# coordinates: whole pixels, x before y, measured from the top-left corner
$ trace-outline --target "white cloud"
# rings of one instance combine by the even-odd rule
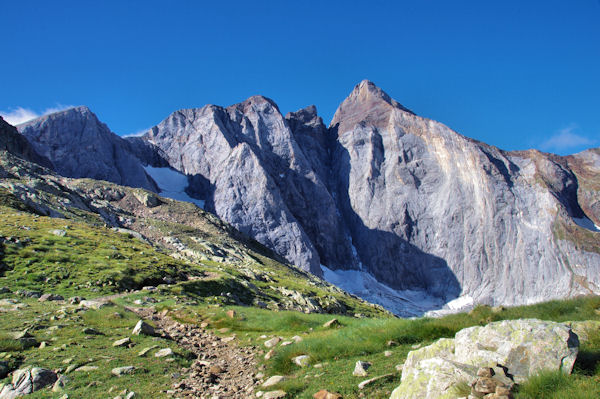
[[[8,111],[0,111],[0,116],[2,116],[6,122],[12,125],[17,125],[29,121],[38,117],[50,114],[64,110],[72,107],[73,106],[60,105],[60,104],[54,107],[50,107],[46,109],[40,113],[38,113],[28,108],[19,107],[13,108]]]
[[[567,152],[567,151],[575,149],[580,149],[583,147],[589,147],[594,145],[596,141],[586,136],[576,133],[577,125],[573,124],[560,130],[543,142],[540,146],[543,151],[553,151],[559,153]]]

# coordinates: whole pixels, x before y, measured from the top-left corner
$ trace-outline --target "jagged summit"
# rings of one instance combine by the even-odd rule
[[[367,122],[375,126],[380,127],[388,122],[391,112],[396,109],[413,114],[414,113],[400,104],[372,82],[368,80],[364,80],[355,86],[353,90],[337,109],[331,122],[330,128],[337,128],[338,135],[351,129],[359,122]]]

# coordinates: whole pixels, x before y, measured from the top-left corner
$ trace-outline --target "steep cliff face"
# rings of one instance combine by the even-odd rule
[[[580,251],[556,234],[556,224],[564,225],[583,234],[594,234],[574,224],[572,218],[584,217],[577,200],[577,178],[569,169],[545,154],[504,153],[493,147],[465,138],[439,123],[417,116],[391,99],[371,83],[365,81],[358,85],[336,112],[331,127],[337,134],[337,146],[334,152],[333,171],[339,178],[337,189],[341,209],[350,226],[360,259],[372,274],[394,287],[405,289],[415,287],[425,289],[439,295],[468,295],[478,302],[515,304],[594,291],[598,292],[600,265],[599,253]]]
[[[321,275],[318,248],[328,245],[338,246],[335,234],[339,235],[334,203],[325,185],[300,148],[286,121],[272,101],[260,96],[255,96],[242,103],[225,108],[210,105],[202,108],[177,111],[147,133],[143,139],[159,148],[171,167],[189,176],[191,184],[190,190],[201,198],[206,198],[206,208],[244,232],[283,255],[291,262],[316,274]],[[313,219],[322,221],[318,225],[311,223],[311,228],[306,230],[302,227]],[[337,252],[323,250],[326,259]]]
[[[85,177],[113,182],[119,184],[135,187],[142,187],[156,192],[157,187],[144,170],[138,159],[129,151],[127,142],[115,134],[92,113],[87,107],[81,106],[38,118],[17,126],[18,130],[26,137],[37,152],[52,161],[55,170],[63,176],[76,178]]]

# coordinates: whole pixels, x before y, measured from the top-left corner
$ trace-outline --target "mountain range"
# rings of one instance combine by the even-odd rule
[[[600,149],[592,149],[570,156],[559,156],[535,150],[508,152],[463,136],[440,123],[419,116],[390,97],[370,81],[360,82],[337,109],[329,127],[324,124],[314,105],[283,116],[274,101],[258,95],[226,108],[213,105],[176,111],[140,137],[118,137],[86,107],[76,107],[18,125],[19,136],[2,120],[2,147],[71,178],[91,178],[139,188],[194,202],[300,267],[370,301],[380,304],[402,316],[419,315],[436,308],[456,309],[474,304],[513,305],[600,292]],[[120,220],[106,220],[116,226]]]

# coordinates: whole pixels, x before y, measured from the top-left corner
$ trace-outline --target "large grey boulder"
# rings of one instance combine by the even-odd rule
[[[390,399],[453,399],[459,397],[453,388],[460,383],[474,384],[477,378],[478,370],[485,367],[493,369],[509,385],[521,382],[543,370],[571,372],[578,350],[579,343],[576,335],[565,324],[529,319],[511,320],[491,323],[483,327],[472,327],[459,331],[453,339],[440,339],[431,345],[409,353],[402,370],[401,384],[393,392]]]
[[[14,371],[12,378],[12,383],[4,386],[0,392],[0,399],[12,399],[35,392],[49,385],[53,385],[58,378],[56,373],[49,369],[33,367],[28,367]]]

